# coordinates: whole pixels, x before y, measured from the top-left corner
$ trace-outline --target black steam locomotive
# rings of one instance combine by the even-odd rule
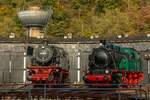
[[[28,47],[27,53],[31,58],[31,66],[28,67],[29,71],[28,78],[28,80],[32,81],[33,84],[62,84],[68,81],[69,79],[69,65],[68,54],[63,50],[65,49],[56,46],[48,45],[47,43],[45,44],[40,45],[36,48],[30,47]]]

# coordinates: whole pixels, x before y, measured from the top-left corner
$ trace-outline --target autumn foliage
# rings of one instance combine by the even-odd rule
[[[108,37],[120,34],[127,34],[132,35],[145,34],[150,33],[150,0],[1,0],[0,3],[0,36],[8,36],[11,32],[15,33],[19,37],[23,37],[24,35],[25,30],[17,16],[17,13],[18,9],[26,6],[35,5],[39,5],[43,7],[43,8],[47,8],[51,7],[53,10],[53,14],[51,19],[46,27],[45,32],[48,36],[63,36],[69,33],[72,33],[74,37],[82,36],[84,37],[88,37],[98,35],[101,37]]]

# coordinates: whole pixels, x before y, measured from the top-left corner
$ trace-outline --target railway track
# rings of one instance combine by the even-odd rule
[[[69,84],[64,86],[66,87],[60,87],[55,85],[55,87],[50,87],[44,86],[42,89],[41,87],[37,88],[33,88],[33,84],[6,84],[0,86],[0,97],[1,99],[5,99],[8,98],[12,100],[14,98],[20,100],[25,99],[30,100],[34,98],[35,98],[35,100],[38,98],[44,98],[44,100],[50,98],[52,99],[61,98],[69,100],[72,98],[76,98],[86,100],[84,99],[93,98],[99,99],[103,98],[105,100],[126,100],[138,100],[140,97],[140,100],[149,100],[149,93],[150,89],[146,87],[149,87],[149,85],[144,84],[135,86],[135,87],[127,89],[128,88],[106,88],[88,87],[83,84]]]

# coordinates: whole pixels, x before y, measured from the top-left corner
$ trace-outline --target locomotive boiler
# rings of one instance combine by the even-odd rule
[[[143,65],[143,61],[142,58],[136,50],[132,48],[118,46],[110,43],[105,42],[107,41],[102,41],[102,45],[100,47],[96,48],[93,49],[91,54],[89,56],[89,67],[87,72],[84,76],[83,79],[85,83],[91,84],[95,84],[99,86],[107,85],[108,86],[113,86],[113,84],[123,84],[127,86],[127,87],[131,87],[131,85],[135,85],[141,83],[144,78],[144,74],[142,70]]]
[[[27,54],[30,55],[31,60],[31,64],[28,68],[28,79],[30,82],[31,80],[33,84],[62,84],[66,82],[68,82],[69,78],[69,64],[68,55],[66,51],[62,48],[59,47],[46,44],[42,44],[37,47],[38,48],[28,47]]]

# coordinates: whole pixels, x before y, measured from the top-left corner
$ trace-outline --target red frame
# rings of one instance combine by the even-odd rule
[[[94,82],[103,82],[104,83],[113,81],[112,80],[112,75],[110,74],[87,74],[85,78],[86,78],[87,81]]]
[[[144,73],[141,71],[129,71],[121,70],[123,71],[117,70],[112,70],[112,72],[107,74],[101,74],[87,73],[86,74],[84,77],[85,82],[87,82],[91,84],[100,84],[98,85],[103,84],[113,84],[113,80],[112,75],[117,74],[122,74],[122,83],[119,84],[135,85],[140,84],[144,79]]]
[[[31,76],[30,80],[33,81],[31,82],[35,84],[40,82],[41,81],[44,83],[48,83],[55,84],[60,80],[58,77],[56,81],[56,79],[50,80],[48,79],[50,75],[54,75],[55,72],[63,73],[62,74],[64,78],[64,80],[68,79],[69,77],[69,71],[60,67],[52,66],[33,66],[26,68],[29,69],[29,73],[31,73],[30,78]]]

